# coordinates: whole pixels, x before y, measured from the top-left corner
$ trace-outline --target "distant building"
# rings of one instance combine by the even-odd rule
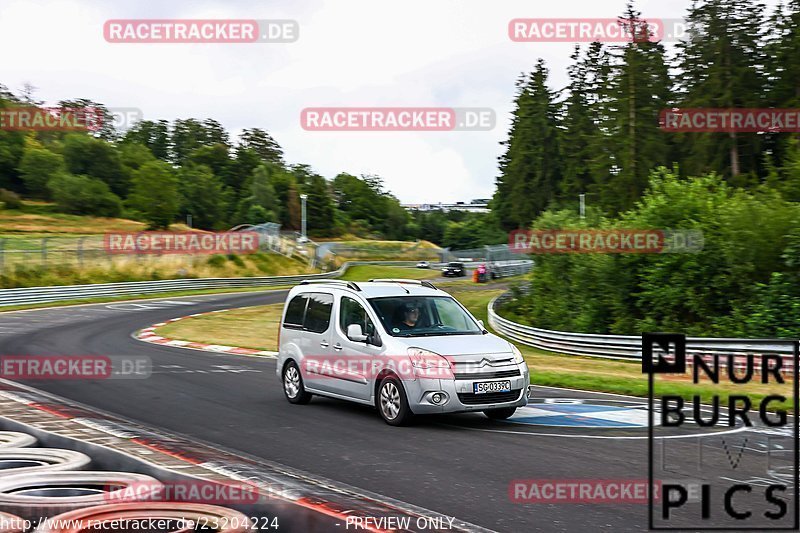
[[[439,210],[444,212],[453,211],[461,211],[477,213],[488,213],[490,210],[488,205],[490,199],[475,199],[468,203],[462,202],[449,203],[415,204],[400,204],[406,209],[412,211],[430,211]]]

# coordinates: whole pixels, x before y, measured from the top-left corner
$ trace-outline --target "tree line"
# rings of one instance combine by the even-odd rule
[[[447,246],[467,247],[482,244],[486,237],[502,243],[503,234],[487,235],[479,221],[485,217],[453,212],[409,213],[386,188],[379,176],[357,176],[343,172],[328,181],[306,164],[287,164],[280,144],[263,128],[247,128],[234,141],[222,125],[214,119],[141,120],[125,131],[116,131],[110,110],[102,104],[89,99],[61,100],[56,107],[63,109],[90,109],[102,118],[92,131],[74,132],[0,130],[0,198],[7,208],[21,206],[17,196],[54,202],[63,213],[128,218],[145,221],[153,230],[190,219],[194,228],[219,230],[246,223],[277,222],[286,230],[301,230],[301,194],[307,195],[307,230],[312,237],[358,236],[401,240],[423,238]],[[43,106],[35,97],[35,88],[27,84],[19,96],[0,84],[0,108]]]
[[[500,163],[500,174],[492,204],[502,228],[571,229],[682,229],[703,231],[705,248],[699,253],[649,254],[554,254],[537,256],[529,290],[507,305],[505,313],[537,327],[580,332],[637,335],[644,331],[677,331],[698,336],[797,337],[800,320],[800,269],[800,137],[795,133],[671,133],[660,129],[659,112],[673,108],[798,108],[800,97],[800,0],[792,0],[769,13],[762,4],[743,0],[697,0],[687,14],[688,36],[669,54],[662,43],[642,39],[615,45],[596,43],[574,49],[567,87],[557,92],[548,86],[548,70],[542,60],[518,81],[512,125]],[[588,208],[583,219],[578,214],[578,195],[586,194]],[[629,4],[622,20],[641,20],[640,14]]]
[[[658,166],[676,167],[680,176],[720,175],[732,186],[747,188],[767,184],[793,200],[800,200],[800,178],[797,171],[800,151],[795,133],[667,133],[659,125],[660,111],[673,108],[797,108],[800,101],[800,1],[792,0],[770,12],[763,4],[746,0],[701,0],[693,3],[686,17],[687,35],[669,54],[664,44],[645,37],[618,44],[592,43],[575,49],[568,68],[569,84],[557,91],[548,86],[549,71],[541,58],[531,72],[521,75],[517,82],[511,129],[499,162],[500,171],[493,205],[505,230],[527,226],[548,207],[576,206],[580,194],[608,215],[631,209],[646,189],[650,172]],[[628,25],[631,36],[644,29],[642,16],[630,3],[619,22]]]

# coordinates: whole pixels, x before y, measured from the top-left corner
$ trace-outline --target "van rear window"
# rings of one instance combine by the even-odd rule
[[[330,321],[333,303],[333,298],[331,294],[315,293],[309,294],[309,303],[305,318],[305,329],[311,332],[318,333],[322,333],[328,330]]]
[[[308,299],[306,294],[301,294],[296,296],[289,302],[284,321],[284,327],[302,328],[304,319],[307,302]]]
[[[283,324],[283,328],[304,329],[310,332],[318,333],[322,333],[328,330],[332,311],[333,301],[333,295],[324,293],[305,293],[296,296],[289,302]]]

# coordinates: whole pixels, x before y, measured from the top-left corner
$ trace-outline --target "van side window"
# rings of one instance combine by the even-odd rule
[[[301,294],[296,296],[289,302],[284,321],[283,326],[287,328],[302,329],[305,315],[308,298],[306,294]]]
[[[309,302],[305,318],[305,330],[316,333],[322,333],[328,330],[333,303],[333,297],[331,294],[317,293],[308,294]]]
[[[369,318],[365,310],[359,302],[349,297],[343,296],[341,300],[340,319],[340,326],[342,331],[346,334],[348,326],[352,324],[359,324],[364,334],[370,336],[374,334],[375,330],[373,323]]]

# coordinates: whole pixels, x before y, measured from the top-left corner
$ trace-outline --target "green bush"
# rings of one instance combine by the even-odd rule
[[[228,260],[236,265],[236,266],[240,267],[244,267],[246,265],[245,264],[241,257],[235,254],[228,254],[227,256]]]
[[[223,267],[226,261],[226,257],[222,255],[213,255],[208,258],[206,262],[210,266],[215,268],[219,268]]]
[[[0,188],[0,201],[5,209],[18,209],[22,207],[22,203],[21,199],[18,194],[12,191],[5,189]]]
[[[800,262],[800,204],[787,201],[769,190],[746,191],[732,187],[716,176],[680,179],[663,167],[652,174],[648,190],[635,208],[612,220],[591,213],[582,222],[574,211],[545,212],[534,224],[534,228],[663,229],[702,230],[705,248],[698,253],[616,254],[553,254],[537,256],[529,294],[508,304],[508,312],[529,324],[544,328],[594,333],[639,334],[644,331],[679,331],[690,335],[757,336],[796,335],[800,321],[800,276],[797,268]]]
[[[122,210],[122,203],[119,197],[112,193],[108,185],[100,180],[81,175],[73,175],[65,173],[60,173],[50,178],[47,184],[52,197],[60,209],[66,213],[107,217],[118,217]]]

